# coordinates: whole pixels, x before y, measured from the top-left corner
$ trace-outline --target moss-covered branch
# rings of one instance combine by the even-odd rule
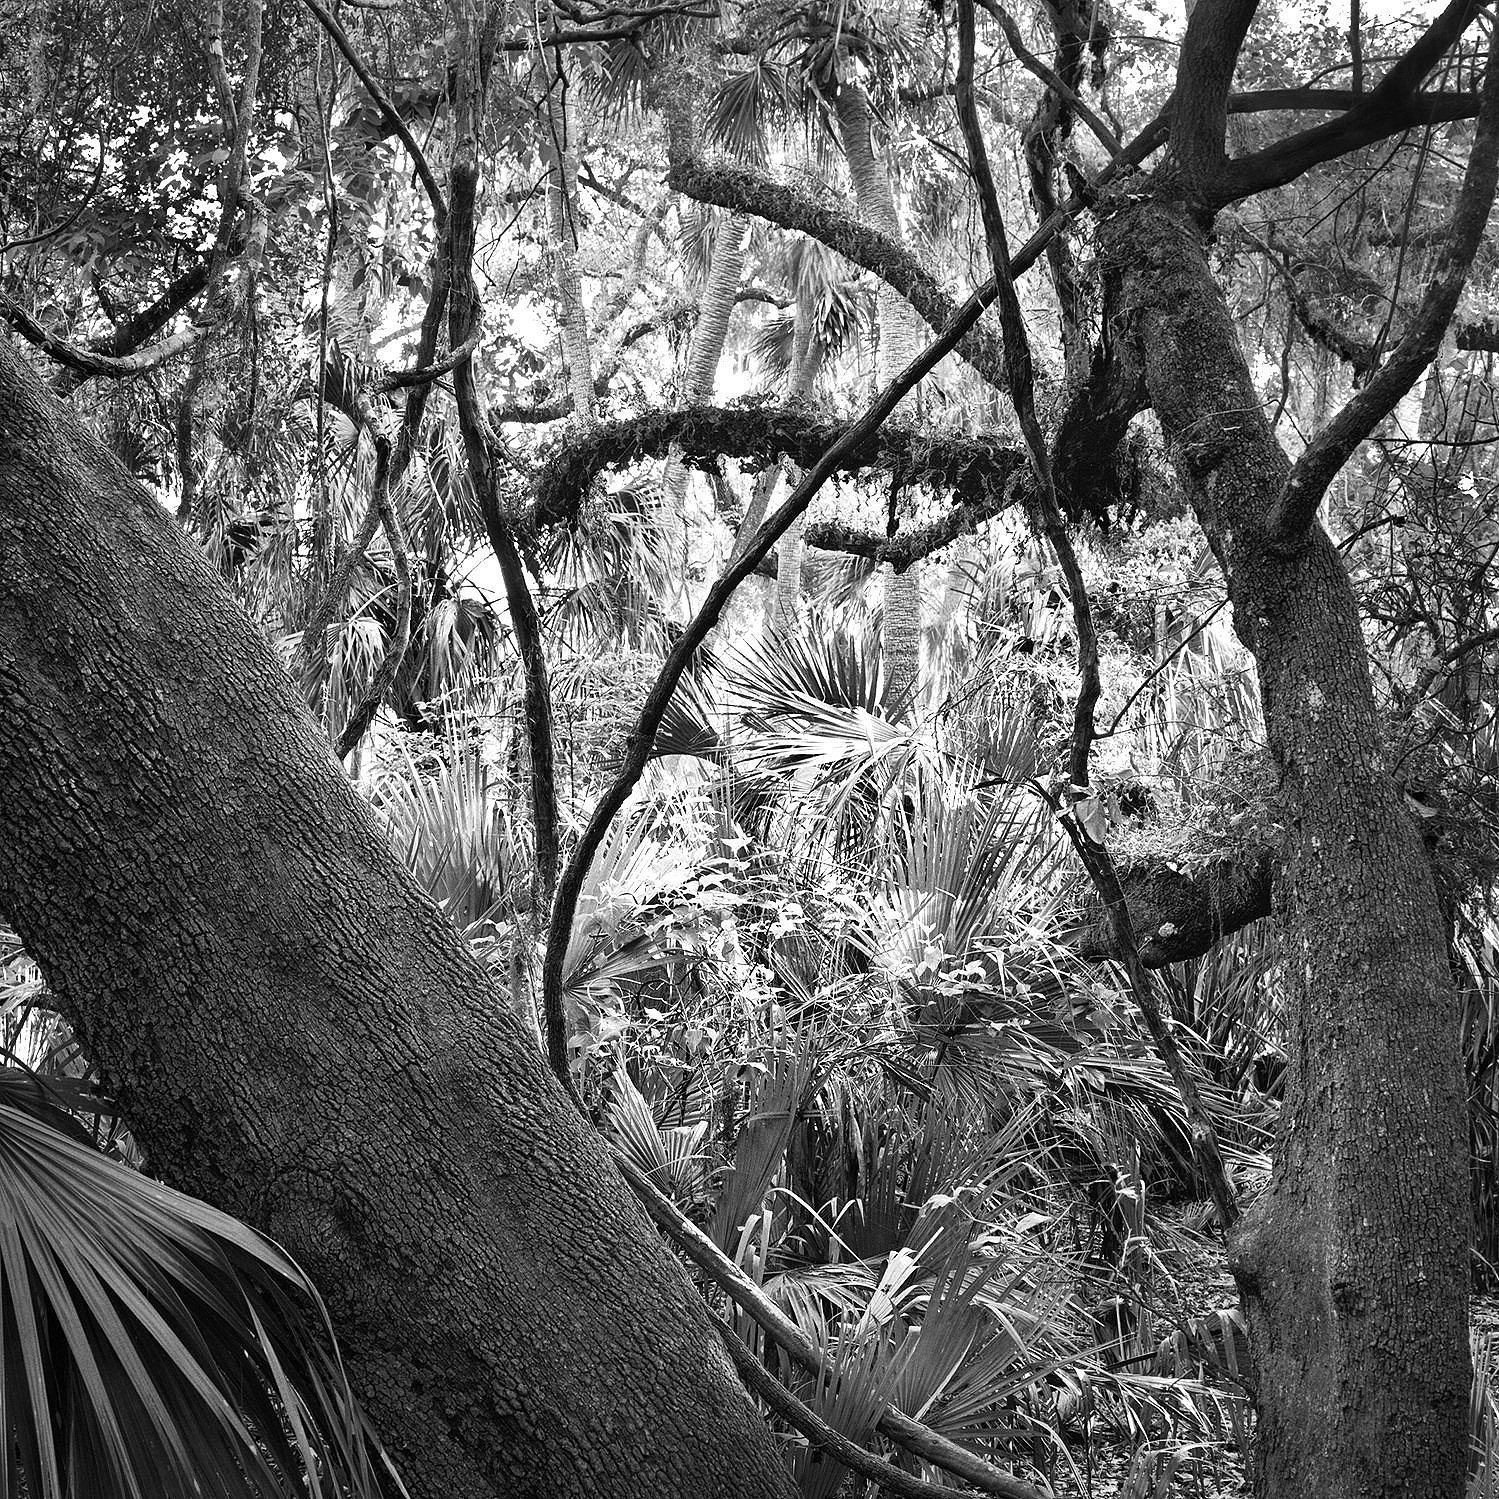
[[[765,467],[786,455],[800,466],[810,466],[845,433],[845,427],[792,407],[703,407],[682,411],[660,411],[600,425],[586,434],[576,434],[545,463],[535,482],[535,521],[542,526],[575,521],[581,501],[603,471],[663,457],[675,444],[685,462],[711,472],[727,456]],[[918,484],[952,493],[955,510],[934,524],[892,539],[826,523],[809,529],[810,544],[882,558],[902,567],[924,552],[910,550],[925,536],[932,551],[1020,497],[1012,483],[1024,469],[1025,456],[1017,446],[999,440],[944,433],[935,436],[918,428],[892,424],[873,434],[849,453],[836,472],[846,474],[878,469],[898,489]]]

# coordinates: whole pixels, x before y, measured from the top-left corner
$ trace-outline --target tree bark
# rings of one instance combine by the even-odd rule
[[[575,418],[586,431],[596,420],[592,343],[578,262],[579,218],[576,108],[570,82],[562,74],[550,81],[546,100],[547,126],[542,150],[549,170],[547,193],[548,217],[553,240],[554,273],[557,295],[557,313]]]
[[[564,1100],[504,996],[396,860],[260,636],[163,511],[0,344],[0,901],[104,1075],[156,1173],[268,1231],[304,1264],[326,1296],[355,1388],[415,1497],[788,1495],[794,1490],[696,1295],[619,1180],[601,1143]]]
[[[1113,335],[1138,363],[1197,515],[1230,581],[1236,629],[1256,656],[1269,743],[1279,769],[1290,833],[1273,872],[1289,1034],[1285,1111],[1272,1185],[1246,1216],[1231,1252],[1247,1308],[1259,1378],[1257,1493],[1277,1499],[1460,1495],[1464,1482],[1468,1387],[1466,1121],[1456,1008],[1431,870],[1385,764],[1356,601],[1340,557],[1319,525],[1302,546],[1276,545],[1267,532],[1291,467],[1267,423],[1197,226],[1184,206],[1139,193],[1106,211],[1100,242]]]
[[[690,346],[683,402],[689,408],[711,402],[741,279],[749,235],[749,222],[746,216],[726,215],[718,226],[699,311]],[[662,481],[664,523],[671,529],[673,550],[680,548],[684,559],[682,582],[686,582],[686,497],[690,472],[676,449],[669,455]]]

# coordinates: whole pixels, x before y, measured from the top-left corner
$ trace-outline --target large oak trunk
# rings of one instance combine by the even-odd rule
[[[1266,522],[1289,465],[1265,418],[1197,226],[1174,205],[1137,197],[1116,208],[1103,229],[1113,339],[1138,363],[1200,520],[1229,578],[1237,631],[1256,656],[1269,742],[1281,776],[1287,834],[1275,883],[1290,1041],[1284,1117],[1272,1185],[1248,1216],[1231,1249],[1250,1321],[1259,1384],[1257,1493],[1279,1499],[1382,1495],[1452,1499],[1463,1491],[1469,1362],[1466,1333],[1467,1245],[1464,1095],[1455,1004],[1431,873],[1384,761],[1357,606],[1341,557],[1319,526],[1303,546],[1279,551],[1266,544]]]
[[[450,926],[401,869],[260,637],[163,511],[0,344],[0,901],[105,1074],[157,1174],[266,1229],[302,1262],[327,1297],[356,1389],[418,1499],[542,1496],[764,1496],[793,1489],[694,1292],[621,1184],[599,1140],[562,1098],[525,1031]]]

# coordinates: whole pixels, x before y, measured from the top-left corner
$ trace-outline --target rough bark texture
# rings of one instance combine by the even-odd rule
[[[1141,960],[1148,970],[1203,956],[1220,940],[1255,920],[1272,914],[1272,850],[1262,848],[1214,859],[1188,871],[1157,862],[1121,867],[1117,874],[1125,894]],[[1068,945],[1080,958],[1121,957],[1107,918],[1096,898],[1085,907],[1082,923],[1068,935]]]
[[[616,1176],[604,1150],[546,1073],[533,1042],[443,917],[401,869],[260,637],[166,515],[0,345],[0,902],[81,1032],[160,1175],[269,1231],[307,1267],[328,1299],[358,1393],[417,1497],[789,1495],[794,1491],[696,1296]]]
[[[1101,230],[1114,333],[1135,355],[1203,527],[1229,577],[1237,630],[1256,655],[1267,729],[1292,827],[1274,879],[1290,1037],[1284,1121],[1272,1185],[1247,1216],[1232,1251],[1247,1307],[1259,1377],[1258,1493],[1280,1499],[1383,1495],[1450,1499],[1463,1491],[1469,1364],[1466,1332],[1467,1222],[1464,1097],[1455,1006],[1430,868],[1384,764],[1356,603],[1342,561],[1320,526],[1296,549],[1267,546],[1265,526],[1290,472],[1249,376],[1226,303],[1209,270],[1202,234],[1184,209],[1141,193],[1112,205]]]
[[[579,169],[574,100],[566,80],[553,80],[546,104],[549,139],[543,152],[549,158],[548,212],[554,243],[554,271],[558,303],[557,310],[575,417],[586,428],[596,420],[591,341],[578,261],[579,207],[577,186]]]
[[[711,402],[742,274],[748,241],[749,220],[742,215],[727,216],[718,228],[690,347],[682,404],[690,409]],[[668,459],[662,483],[664,520],[673,533],[673,550],[684,556],[683,579],[686,575],[686,500],[689,472],[678,451],[673,451]]]

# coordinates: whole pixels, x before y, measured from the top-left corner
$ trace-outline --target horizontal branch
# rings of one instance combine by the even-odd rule
[[[1269,845],[1215,858],[1189,871],[1159,858],[1119,868],[1118,873],[1141,959],[1149,970],[1203,956],[1220,940],[1255,920],[1271,914],[1272,852]],[[1085,906],[1082,921],[1067,934],[1066,943],[1079,957],[1096,959],[1120,957],[1107,915],[1096,900]]]
[[[428,366],[390,372],[375,379],[370,388],[373,393],[384,394],[397,390],[428,384],[449,373],[472,354],[477,346],[482,329],[477,326],[459,347],[440,360]]]
[[[1232,162],[1221,175],[1213,206],[1221,206],[1290,182],[1317,165],[1418,126],[1477,115],[1477,94],[1420,91],[1421,83],[1482,10],[1484,0],[1451,0],[1371,92],[1354,96],[1355,102],[1339,117]]]
[[[766,467],[785,456],[808,468],[850,430],[791,407],[709,407],[680,411],[663,411],[603,424],[586,433],[576,434],[547,461],[535,479],[535,520],[543,526],[574,522],[582,501],[600,474],[646,460],[663,458],[675,447],[687,464],[711,471],[726,456]],[[979,517],[991,515],[1010,502],[1011,478],[1026,464],[1022,448],[992,439],[945,434],[894,424],[870,435],[845,455],[834,472],[848,474],[868,469],[881,470],[896,488],[919,484],[947,492]],[[807,541],[831,550],[856,550],[862,542],[838,545],[831,529],[817,542],[811,528]],[[964,521],[955,515],[942,522],[955,528],[949,538],[963,533]],[[896,543],[885,560],[896,561],[905,549]],[[871,549],[887,540],[869,538]],[[905,555],[905,566],[920,552]]]
[[[147,348],[130,354],[117,356],[102,354],[73,345],[51,333],[11,298],[0,295],[0,316],[25,339],[60,364],[82,376],[121,379],[141,374],[189,350],[211,330],[208,325],[192,325]]]

